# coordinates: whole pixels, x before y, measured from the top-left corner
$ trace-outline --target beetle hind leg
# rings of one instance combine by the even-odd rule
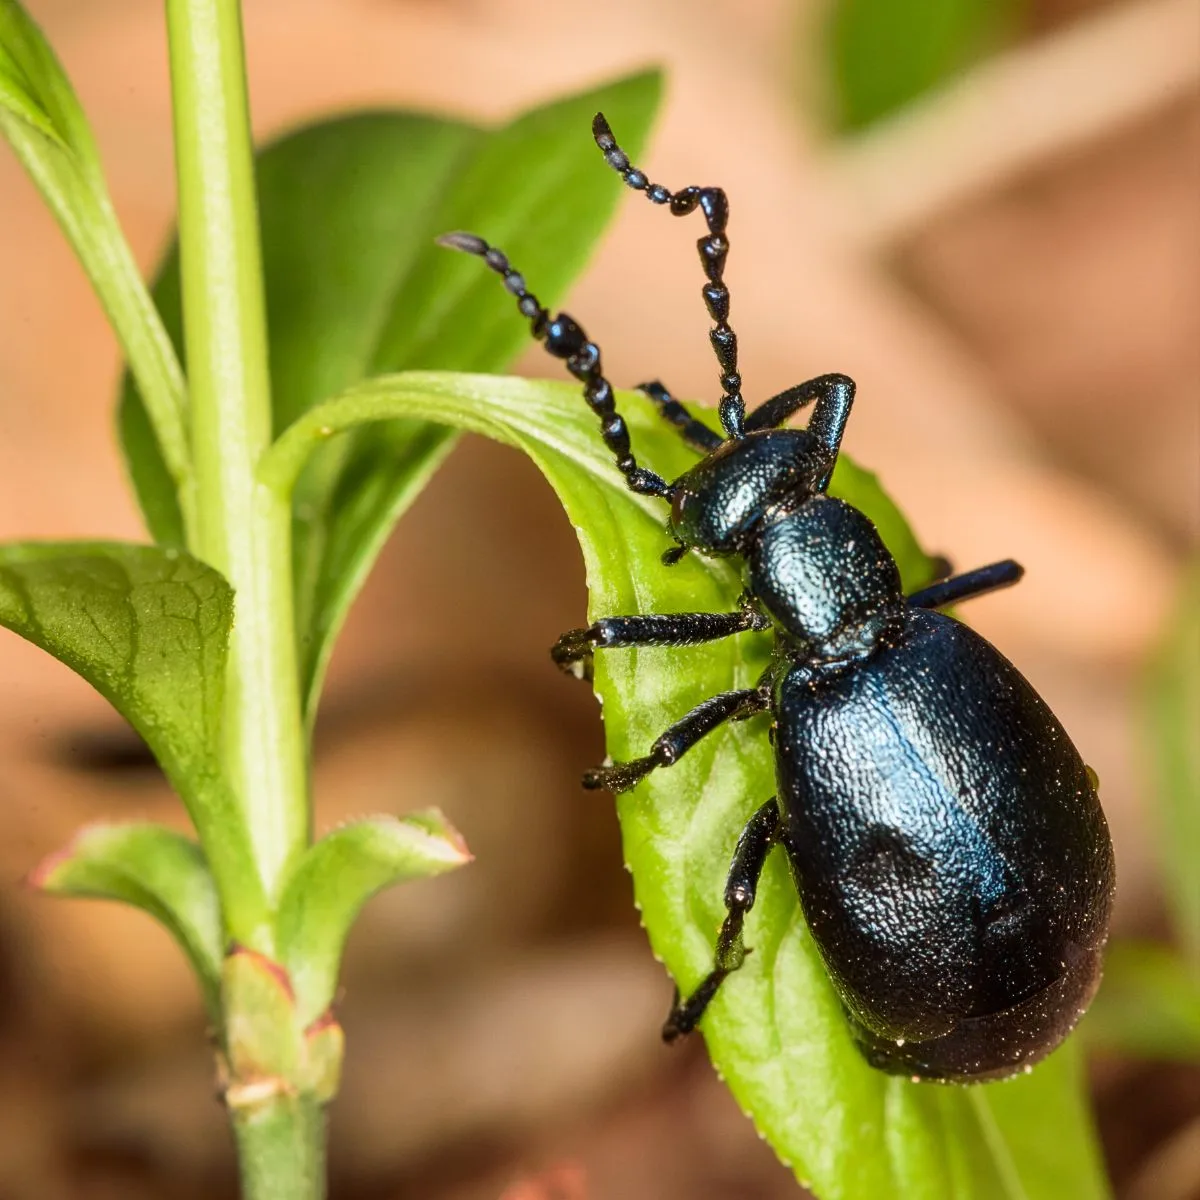
[[[630,790],[643,778],[657,767],[670,767],[701,739],[726,721],[746,718],[769,708],[770,697],[762,688],[753,688],[725,692],[712,697],[698,705],[656,739],[647,756],[625,762],[611,763],[585,772],[582,785],[589,790],[604,789],[617,793]]]
[[[674,1003],[662,1030],[663,1041],[668,1042],[693,1031],[722,984],[729,974],[741,967],[747,953],[742,937],[745,918],[755,902],[757,888],[767,857],[779,840],[781,821],[777,800],[773,798],[757,810],[743,829],[734,852],[725,888],[725,903],[727,914],[718,936],[713,968],[696,989],[683,1001],[677,988]]]

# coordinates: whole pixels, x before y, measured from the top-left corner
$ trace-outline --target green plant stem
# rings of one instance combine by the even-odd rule
[[[291,511],[286,499],[255,482],[254,468],[272,433],[264,300],[240,11],[236,0],[167,0],[179,194],[179,225],[197,510],[192,550],[227,577],[236,594],[227,683],[223,762],[246,826],[268,903],[273,902],[287,865],[307,844],[309,829],[306,752],[300,711],[291,586]],[[269,913],[262,912],[252,928],[227,930],[232,937],[271,955]]]
[[[237,1111],[232,1120],[238,1152],[243,1195],[250,1200],[306,1200],[323,1196],[325,1172],[324,1157],[325,1132],[323,1106],[310,1096],[282,1093],[251,1111]]]
[[[235,595],[222,731],[221,763],[249,840],[259,878],[248,882],[219,871],[225,934],[269,957],[275,954],[272,915],[284,873],[309,842],[309,816],[306,751],[300,707],[291,580],[291,509],[286,497],[257,484],[254,467],[273,437],[265,310],[240,9],[237,0],[167,0],[179,197],[179,223],[184,325],[189,371],[196,512],[191,549],[228,578]],[[314,1200],[324,1194],[324,1129],[320,1102],[281,1077],[266,1094],[258,1093],[263,1081],[238,1070],[226,1091],[247,1200]],[[290,1011],[278,1019],[258,1009],[250,989],[247,1011],[234,1011],[243,992],[231,988],[222,1017],[227,1042],[232,1030],[268,1022],[286,1043]]]

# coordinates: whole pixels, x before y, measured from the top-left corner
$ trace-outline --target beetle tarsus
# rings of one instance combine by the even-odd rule
[[[670,1042],[694,1029],[726,978],[741,967],[750,951],[743,944],[743,928],[745,919],[755,902],[758,884],[768,856],[778,842],[781,831],[781,819],[777,800],[773,797],[754,813],[740,835],[730,864],[724,895],[727,914],[717,939],[713,968],[697,988],[682,1002],[677,988],[672,1008],[662,1030],[663,1041]]]
[[[594,665],[593,650],[595,644],[591,637],[592,628],[575,628],[563,634],[551,649],[551,658],[562,671],[578,679],[590,681],[593,677]]]

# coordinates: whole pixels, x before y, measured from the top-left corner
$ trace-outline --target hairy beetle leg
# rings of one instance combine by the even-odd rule
[[[591,679],[594,648],[624,648],[640,646],[681,646],[699,644],[746,631],[764,631],[770,627],[770,621],[747,601],[737,613],[720,613],[645,614],[602,618],[590,626],[571,630],[563,634],[550,651],[553,661],[565,672],[581,679]]]
[[[716,695],[698,705],[656,739],[646,757],[623,763],[615,763],[585,772],[583,786],[589,789],[604,789],[617,793],[629,790],[655,768],[672,765],[702,738],[728,720],[748,717],[769,707],[770,696],[763,688],[734,690]]]
[[[568,631],[560,636],[550,652],[553,661],[564,672],[582,680],[590,681],[593,676],[593,650],[596,643],[593,636],[594,626],[589,628],[579,628]]]
[[[728,912],[718,937],[713,969],[686,1000],[682,1000],[677,987],[672,1008],[662,1029],[663,1040],[668,1042],[693,1031],[724,980],[743,965],[745,956],[750,953],[743,945],[742,934],[745,917],[755,902],[757,888],[767,857],[778,841],[780,830],[780,816],[776,799],[772,798],[753,815],[742,831],[733,855],[725,889],[725,904]]]

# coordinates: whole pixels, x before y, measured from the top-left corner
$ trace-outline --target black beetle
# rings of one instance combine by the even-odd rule
[[[630,490],[670,501],[668,565],[688,551],[741,558],[746,586],[738,612],[614,616],[563,635],[551,653],[562,668],[587,677],[594,648],[696,644],[750,630],[775,632],[772,661],[757,687],[714,695],[672,725],[641,759],[601,767],[585,775],[585,786],[627,791],[654,768],[669,766],[723,721],[770,712],[779,793],[756,811],[738,839],[724,896],[728,913],[719,935],[713,970],[686,1001],[678,996],[662,1032],[667,1041],[694,1028],[720,985],[743,962],[742,928],[767,856],[777,843],[785,849],[807,922],[865,1057],[876,1068],[923,1079],[970,1082],[1012,1075],[1051,1052],[1075,1025],[1097,988],[1114,887],[1113,849],[1090,772],[1053,713],[1014,667],[983,638],[937,609],[1019,580],[1022,568],[1009,560],[946,579],[905,597],[896,564],[865,514],[825,494],[856,389],[849,378],[833,373],[796,385],[745,414],[724,272],[728,205],[723,189],[692,186],[672,194],[632,166],[600,114],[592,133],[606,159],[628,185],[679,216],[701,209],[709,230],[698,242],[713,346],[721,368],[720,436],[698,421],[657,382],[640,388],[704,459],[671,484],[636,463],[596,346],[565,312],[551,318],[501,252],[471,233],[447,234],[442,244],[480,256],[505,282],[538,337],[578,380]],[[813,412],[804,430],[779,426],[809,402]]]

